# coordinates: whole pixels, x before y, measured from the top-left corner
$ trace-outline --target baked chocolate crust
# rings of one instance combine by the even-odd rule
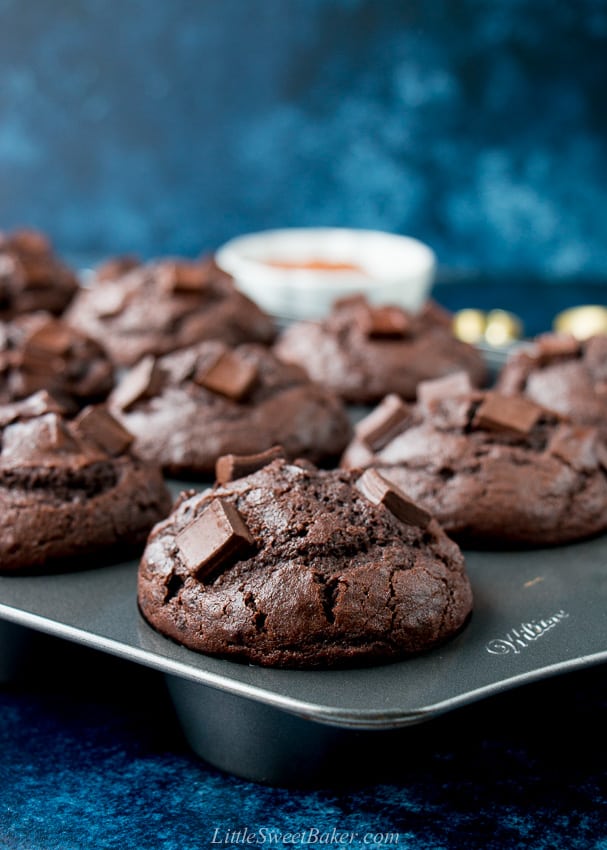
[[[229,345],[251,342],[270,344],[277,334],[273,321],[249,299],[234,287],[232,279],[207,260],[192,261],[167,259],[144,264],[120,261],[104,264],[86,289],[81,289],[67,315],[68,322],[103,344],[114,362],[121,366],[131,366],[147,355],[158,356],[209,339],[218,339]]]
[[[253,474],[201,494],[187,495],[169,517],[152,531],[139,568],[138,599],[143,616],[161,633],[196,651],[267,666],[290,667],[322,667],[375,663],[427,650],[455,635],[471,612],[472,596],[461,552],[432,519],[424,528],[402,521],[383,503],[374,504],[357,486],[359,475],[342,471],[320,471],[304,461],[293,464],[279,458]]]
[[[13,405],[0,405],[0,506],[3,519],[0,540],[0,571],[19,572],[52,567],[67,559],[108,550],[125,549],[144,542],[151,527],[170,511],[171,501],[159,469],[137,458],[131,451],[133,439],[101,406],[87,408],[75,419],[69,419],[51,397],[43,391]]]
[[[288,458],[305,457],[315,462],[337,459],[351,438],[351,426],[341,402],[329,391],[312,383],[302,369],[282,363],[264,346],[247,344],[232,349],[217,341],[208,341],[154,360],[148,357],[126,374],[108,401],[114,414],[136,437],[136,449],[142,457],[155,461],[173,476],[213,475],[217,459],[226,454],[252,455],[281,443]]]
[[[361,298],[352,298],[336,304],[330,316],[322,322],[299,322],[286,329],[275,345],[276,354],[286,362],[298,364],[306,370],[312,379],[329,388],[348,402],[362,404],[375,403],[391,392],[409,400],[415,399],[418,383],[461,371],[467,372],[474,386],[482,386],[486,380],[486,370],[481,355],[471,346],[458,340],[451,331],[451,316],[430,301],[418,314],[411,314],[397,307],[373,307]]]

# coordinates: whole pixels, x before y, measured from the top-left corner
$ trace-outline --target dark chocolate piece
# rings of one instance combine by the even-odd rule
[[[216,479],[219,484],[223,484],[246,476],[264,467],[277,458],[286,458],[284,450],[281,446],[275,446],[265,451],[249,455],[240,455],[230,454],[222,456],[217,460],[215,467]]]
[[[162,371],[157,365],[154,357],[150,355],[145,357],[132,369],[126,374],[114,393],[113,401],[119,409],[126,411],[140,399],[155,395],[160,389],[162,385]]]
[[[360,312],[358,322],[360,328],[370,339],[402,339],[409,334],[411,327],[411,321],[408,315],[398,308],[390,306],[383,306],[375,307],[369,306]]]
[[[221,499],[214,499],[202,514],[201,514],[176,535],[175,540],[185,565],[189,572],[201,581],[222,565],[239,560],[242,555],[254,545],[254,541],[236,508],[231,503]]]
[[[183,260],[163,264],[161,279],[161,285],[164,290],[168,292],[181,293],[199,293],[209,282],[208,266],[199,262],[191,262]]]
[[[495,431],[505,431],[523,435],[529,434],[542,415],[543,408],[528,400],[520,397],[498,395],[490,392],[477,410],[472,425],[477,428]]]
[[[211,366],[197,372],[194,377],[195,382],[209,390],[237,401],[242,400],[250,391],[257,378],[257,367],[234,352],[225,351]]]
[[[539,361],[544,365],[554,359],[576,357],[581,351],[581,344],[574,336],[565,335],[548,334],[538,338],[538,349]]]
[[[461,371],[439,378],[421,382],[417,388],[417,397],[418,403],[427,408],[432,404],[440,401],[444,398],[462,395],[469,395],[472,391],[472,386],[469,376],[466,372]]]
[[[376,505],[383,504],[393,515],[406,524],[426,528],[433,517],[429,512],[408,498],[404,492],[384,478],[377,470],[369,469],[356,482],[357,489],[372,503]]]
[[[28,338],[25,343],[25,351],[26,353],[31,351],[44,354],[58,356],[62,355],[68,352],[72,344],[76,332],[63,322],[56,320],[50,320],[33,332]]]
[[[89,406],[82,411],[75,421],[75,428],[77,433],[85,438],[90,440],[112,456],[118,456],[125,452],[134,440],[133,436],[114,419],[104,406]]]
[[[373,450],[378,451],[386,445],[402,430],[410,415],[410,409],[397,394],[389,394],[373,411],[355,426],[356,436]]]

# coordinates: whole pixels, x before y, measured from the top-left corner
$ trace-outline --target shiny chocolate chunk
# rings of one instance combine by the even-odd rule
[[[568,334],[547,334],[538,338],[538,359],[541,364],[545,364],[550,362],[555,359],[575,357],[581,353],[581,347],[580,343],[575,337]]]
[[[409,499],[404,492],[381,475],[377,470],[369,469],[359,478],[356,484],[357,488],[372,504],[384,506],[397,518],[405,524],[423,528],[427,527],[432,518],[431,514],[422,507]]]
[[[74,423],[77,434],[92,442],[112,456],[117,456],[126,451],[135,438],[114,419],[104,406],[89,406],[80,413]]]
[[[358,325],[365,335],[372,339],[402,339],[409,334],[411,327],[411,321],[408,315],[399,308],[390,306],[379,306],[377,307],[369,307],[365,310],[361,310],[358,320]]]
[[[216,479],[219,484],[223,484],[246,476],[255,472],[264,467],[277,458],[286,458],[284,450],[281,446],[275,446],[265,451],[249,455],[240,455],[230,454],[222,456],[217,460],[215,467]]]
[[[133,368],[126,374],[113,394],[113,401],[119,409],[126,411],[140,399],[153,396],[161,390],[163,378],[162,372],[154,357],[150,355],[145,357]]]
[[[160,285],[165,291],[177,293],[198,293],[207,286],[209,281],[207,264],[182,260],[163,264],[160,280]]]
[[[177,534],[175,540],[184,563],[189,572],[201,581],[219,568],[237,561],[254,546],[254,541],[236,508],[231,503],[221,499],[214,499],[202,513]]]
[[[378,451],[390,442],[392,438],[402,431],[410,415],[410,409],[397,394],[390,394],[384,398],[377,408],[355,426],[355,432],[358,439],[366,444],[374,451]]]
[[[503,396],[493,393],[489,393],[476,412],[472,423],[475,428],[497,431],[504,431],[522,435],[529,434],[542,415],[543,408],[524,398]]]
[[[62,321],[51,319],[36,329],[27,339],[24,346],[24,359],[48,356],[54,357],[64,355],[70,350],[75,336],[81,336]]]
[[[247,361],[234,352],[226,351],[210,365],[197,371],[194,377],[195,382],[209,390],[237,401],[242,400],[250,392],[257,378],[257,369],[255,365]]]
[[[470,394],[473,388],[468,373],[461,371],[436,379],[421,382],[417,388],[417,397],[418,403],[427,409],[435,402],[439,402],[444,398]]]

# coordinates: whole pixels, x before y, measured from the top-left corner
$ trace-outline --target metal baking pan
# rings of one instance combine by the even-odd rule
[[[214,765],[243,777],[278,784],[307,784],[330,778],[337,767],[347,771],[354,758],[369,767],[368,756],[390,755],[397,731],[516,686],[607,660],[607,536],[561,548],[510,552],[468,552],[468,568],[475,595],[473,618],[454,640],[428,653],[394,663],[347,670],[301,671],[267,669],[201,655],[179,646],[154,631],[142,618],[136,606],[136,562],[120,563],[43,576],[0,576],[0,655],[6,668],[10,667],[14,639],[21,641],[28,628],[49,633],[149,666],[165,674],[179,720],[194,751]]]

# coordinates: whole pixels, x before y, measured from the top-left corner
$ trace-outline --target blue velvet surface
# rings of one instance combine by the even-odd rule
[[[244,846],[224,837],[240,830],[266,837],[265,846],[299,846],[267,837],[317,829],[318,835],[357,834],[346,846],[479,850],[531,848],[538,850],[603,850],[607,847],[604,716],[607,708],[604,666],[522,688],[414,729],[394,754],[393,763],[383,780],[307,790],[269,788],[222,774],[191,755],[183,743],[159,679],[148,671],[84,650],[51,641],[44,670],[32,670],[19,685],[1,688],[0,846],[17,850],[88,850],[106,848],[189,850]],[[398,833],[391,845],[363,837]]]
[[[63,251],[74,253],[127,251],[194,254],[240,232],[284,225],[351,225],[411,233],[431,243],[446,269],[531,273],[548,279],[605,277],[607,262],[607,113],[603,96],[607,66],[607,4],[602,0],[496,0],[492,2],[427,0],[179,0],[169,2],[86,0],[0,0],[0,224],[32,223],[49,230]]]

